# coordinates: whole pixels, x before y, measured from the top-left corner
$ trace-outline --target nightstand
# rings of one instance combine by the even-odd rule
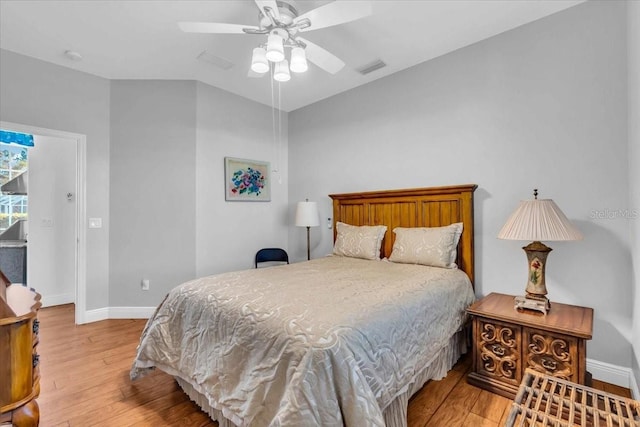
[[[514,296],[496,293],[491,293],[468,308],[467,312],[473,317],[473,365],[467,381],[472,384],[512,399],[515,397],[526,368],[531,368],[541,373],[581,384],[586,385],[588,377],[586,370],[586,341],[592,339],[593,319],[593,309],[552,302],[550,311],[546,315],[536,311],[524,311],[514,309]]]

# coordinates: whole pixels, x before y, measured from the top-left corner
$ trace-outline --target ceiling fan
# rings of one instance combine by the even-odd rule
[[[335,1],[322,6],[300,15],[292,0],[254,0],[259,10],[258,25],[248,25],[225,23],[195,22],[178,22],[179,27],[182,31],[190,33],[268,35],[267,42],[253,50],[251,70],[261,75],[270,70],[270,63],[274,63],[274,80],[286,81],[290,79],[289,69],[294,72],[303,72],[307,70],[307,59],[325,71],[334,74],[341,70],[345,64],[341,59],[319,46],[299,35],[299,33],[325,28],[353,21],[368,16],[372,13],[370,1]],[[291,63],[285,58],[284,47],[291,48]]]

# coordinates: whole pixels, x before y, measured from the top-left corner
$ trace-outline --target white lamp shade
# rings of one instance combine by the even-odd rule
[[[284,51],[283,38],[277,34],[273,33],[268,36],[267,43],[266,57],[269,61],[277,63],[281,61],[285,58]]]
[[[291,61],[290,68],[292,72],[300,73],[308,71],[308,64],[306,58],[306,54],[304,49],[300,47],[296,47],[292,49],[291,56]]]
[[[499,233],[497,238],[511,240],[536,241],[556,241],[581,240],[583,237],[579,230],[575,228],[552,199],[534,199],[532,200],[521,201],[517,209],[509,218]]]
[[[284,82],[289,81],[291,77],[289,70],[288,62],[286,59],[276,63],[273,77],[275,81]]]
[[[319,226],[319,215],[316,201],[314,202],[304,201],[306,202],[298,202],[296,211],[295,222],[295,226],[308,227],[312,227]]]
[[[251,70],[257,73],[263,74],[269,71],[270,67],[268,61],[266,57],[266,50],[261,47],[253,48],[253,52],[251,66]]]

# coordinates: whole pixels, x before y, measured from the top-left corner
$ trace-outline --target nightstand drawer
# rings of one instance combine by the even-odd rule
[[[512,324],[479,318],[475,322],[477,341],[476,371],[482,375],[494,378],[517,387],[522,379],[522,364],[520,344],[521,327]]]
[[[541,373],[574,382],[580,382],[578,371],[579,366],[578,359],[578,339],[569,336],[556,334],[540,330],[528,328],[524,328],[523,340],[525,352],[526,365],[525,368],[531,368]]]

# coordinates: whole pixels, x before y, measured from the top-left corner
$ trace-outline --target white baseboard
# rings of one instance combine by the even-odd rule
[[[89,310],[85,311],[84,318],[84,323],[90,323],[98,321],[105,320],[109,318],[109,307],[99,308],[100,309]]]
[[[109,307],[109,319],[147,319],[151,317],[156,309],[156,307]]]
[[[105,307],[99,309],[89,310],[85,312],[84,324],[108,319],[149,319],[157,307]]]
[[[47,307],[73,303],[75,302],[75,292],[67,293],[53,295],[46,295],[42,296],[42,306]]]
[[[630,388],[632,396],[632,398],[636,400],[640,400],[640,389],[635,377],[632,372],[631,377],[631,384]]]
[[[635,382],[631,368],[627,368],[591,359],[586,359],[587,366],[587,370],[591,373],[593,378],[598,380],[633,390],[633,383]]]

